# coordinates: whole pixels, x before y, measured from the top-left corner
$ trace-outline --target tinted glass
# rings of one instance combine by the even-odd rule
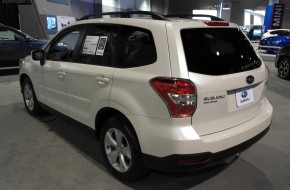
[[[290,34],[290,32],[288,31],[281,31],[280,34],[277,35],[282,36],[289,36]]]
[[[257,30],[262,30],[262,26],[254,26],[253,28]]]
[[[185,29],[181,31],[181,35],[188,68],[189,71],[192,72],[210,75],[222,75],[235,73],[244,71],[254,69],[261,66],[261,61],[257,56],[250,43],[240,30],[231,28],[203,28],[199,29]]]
[[[120,51],[117,64],[120,67],[135,67],[147,65],[154,63],[157,59],[157,57],[155,45],[153,37],[150,31],[140,28],[135,27],[123,26],[122,34],[121,36]]]
[[[80,49],[80,52],[78,58],[81,63],[89,64],[107,66],[111,66],[113,61],[117,38],[118,29],[116,26],[98,25],[93,25],[88,27],[88,29],[85,35],[84,40]]]
[[[58,40],[51,45],[53,46],[50,47],[47,59],[55,61],[71,61],[74,50],[79,38],[80,34],[80,30],[73,30],[75,31],[71,31],[66,34],[59,40]]]

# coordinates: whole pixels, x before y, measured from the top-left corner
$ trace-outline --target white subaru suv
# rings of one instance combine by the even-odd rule
[[[170,19],[156,13],[135,11],[102,14],[120,18],[92,18],[94,15],[70,25],[60,31],[43,49],[35,50],[20,63],[20,81],[25,107],[31,115],[40,114],[43,108],[66,116],[71,119],[94,129],[110,172],[120,180],[133,181],[145,175],[151,169],[173,172],[195,170],[221,163],[243,151],[266,134],[271,123],[273,109],[265,96],[268,83],[268,72],[267,68],[246,37],[237,25],[223,21],[198,21],[190,19]]]

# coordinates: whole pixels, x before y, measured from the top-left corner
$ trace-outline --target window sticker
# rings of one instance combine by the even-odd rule
[[[103,56],[105,49],[106,44],[108,37],[109,36],[100,36],[100,37],[97,48],[96,55],[98,55]]]
[[[86,36],[85,42],[83,48],[82,53],[85,54],[95,55],[96,51],[96,50],[98,43],[100,37],[98,36]]]

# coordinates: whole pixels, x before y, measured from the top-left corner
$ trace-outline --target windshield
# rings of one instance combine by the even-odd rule
[[[257,68],[261,66],[261,62],[247,38],[245,37],[239,29],[235,28],[201,28],[197,29],[185,29],[181,30],[181,34],[188,70],[192,72],[210,75],[220,75],[231,74],[245,71],[250,70]]]

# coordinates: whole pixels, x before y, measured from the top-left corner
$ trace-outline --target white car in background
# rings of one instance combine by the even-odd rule
[[[290,29],[277,29],[273,30],[269,30],[265,33],[263,34],[261,39],[262,39],[275,36],[285,36],[290,35]]]

